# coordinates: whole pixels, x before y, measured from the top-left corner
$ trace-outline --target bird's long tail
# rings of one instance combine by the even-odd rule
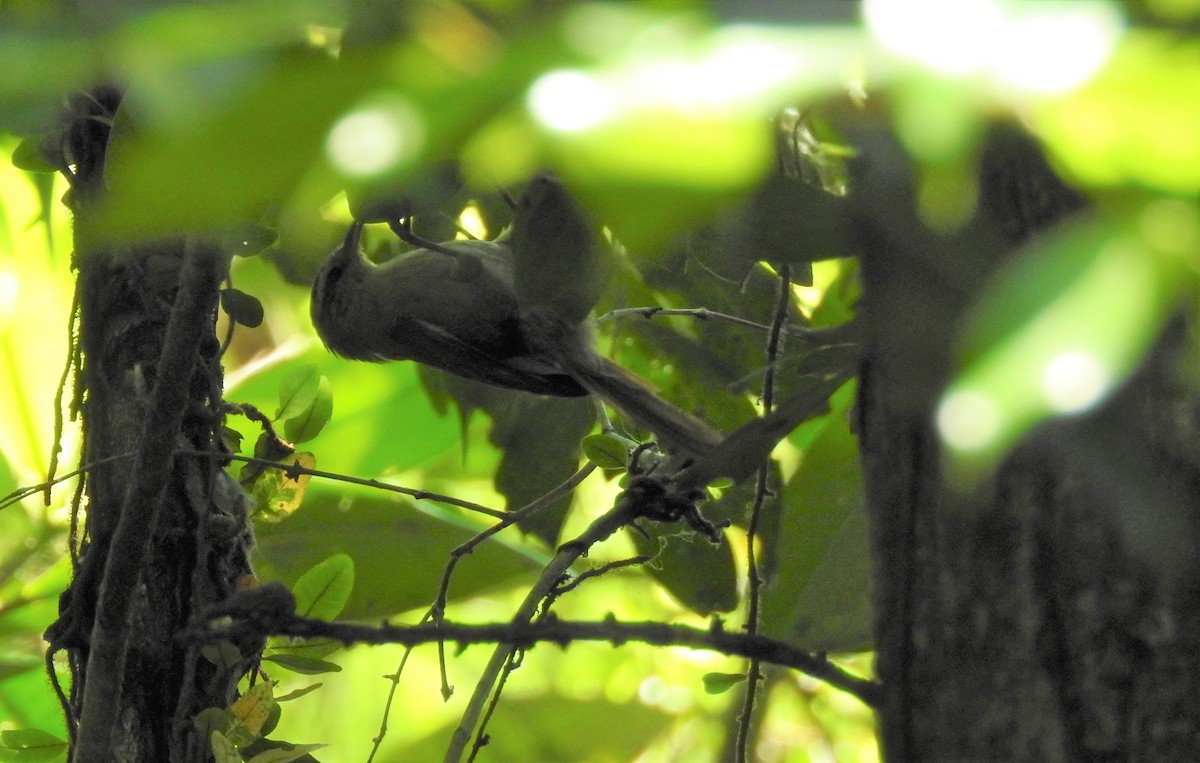
[[[592,356],[581,363],[563,361],[565,368],[585,389],[615,406],[637,423],[655,434],[666,451],[695,458],[707,454],[723,441],[723,435],[704,421],[674,405],[660,396],[641,379],[617,364],[593,352],[588,353]]]
[[[684,411],[661,397],[645,382],[619,365],[599,355],[593,348],[585,326],[568,322],[534,309],[523,316],[523,325],[531,343],[539,354],[550,357],[557,366],[589,392],[615,406],[641,426],[654,433],[665,450],[693,458],[707,454],[724,440],[722,433],[700,419]]]

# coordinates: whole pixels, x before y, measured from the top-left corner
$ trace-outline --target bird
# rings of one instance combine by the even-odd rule
[[[356,221],[321,270],[313,286],[310,312],[317,333],[331,353],[348,359],[373,362],[410,360],[490,385],[537,394],[564,397],[594,395],[614,405],[641,426],[655,433],[663,446],[692,458],[712,451],[724,437],[709,424],[663,399],[645,381],[596,351],[585,316],[599,292],[595,285],[572,278],[576,271],[591,279],[601,269],[581,246],[597,245],[582,232],[589,224],[559,181],[539,176],[518,201],[512,230],[498,240],[460,240],[427,245],[377,265],[365,256],[362,246],[363,225]]]

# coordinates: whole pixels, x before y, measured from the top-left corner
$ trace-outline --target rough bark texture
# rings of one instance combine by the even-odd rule
[[[219,669],[175,637],[194,615],[231,594],[235,580],[249,573],[245,505],[217,461],[173,456],[176,447],[216,451],[221,422],[219,410],[221,382],[214,323],[221,258],[214,250],[179,239],[121,248],[97,246],[89,232],[103,198],[104,162],[110,119],[120,102],[117,91],[104,90],[74,99],[65,134],[65,152],[74,166],[70,204],[75,215],[81,363],[76,400],[84,425],[84,463],[100,463],[87,474],[84,489],[87,513],[72,585],[60,601],[60,617],[46,633],[52,652],[66,650],[73,676],[67,706],[74,761],[200,761],[208,744],[191,720],[200,709],[230,703],[239,670],[231,665]]]
[[[1033,143],[1010,128],[993,133],[984,154],[980,219],[953,240],[932,235],[917,224],[904,154],[879,134],[868,139],[857,188],[862,190],[864,306],[870,337],[862,384],[861,433],[870,507],[876,580],[878,670],[885,687],[880,719],[881,746],[887,761],[1200,761],[1200,584],[1200,402],[1194,385],[1196,340],[1184,319],[1173,324],[1138,374],[1101,407],[1088,415],[1044,424],[1010,455],[990,483],[968,496],[949,490],[941,479],[937,438],[932,423],[936,395],[946,379],[951,332],[967,301],[1013,246],[1081,206],[1081,200],[1054,177]],[[1187,356],[1192,384],[1178,372]]]

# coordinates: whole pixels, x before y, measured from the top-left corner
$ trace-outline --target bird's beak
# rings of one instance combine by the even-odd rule
[[[347,255],[352,255],[357,253],[360,249],[360,244],[364,227],[363,223],[355,221],[348,230],[342,245],[342,252]]]

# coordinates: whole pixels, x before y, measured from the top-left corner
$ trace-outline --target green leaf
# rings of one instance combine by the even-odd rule
[[[302,638],[274,637],[268,641],[271,654],[287,654],[319,660],[345,647],[342,642],[327,638]]]
[[[221,731],[213,730],[210,735],[210,743],[216,763],[242,763],[242,758],[233,742],[228,739]]]
[[[342,668],[336,663],[292,654],[278,653],[262,658],[276,664],[290,671],[306,675],[313,675],[334,672],[340,672]]]
[[[1093,185],[1159,188],[1169,193],[1194,196],[1200,188],[1200,144],[1192,137],[1200,133],[1200,79],[1195,76],[1196,61],[1200,54],[1200,42],[1193,36],[1179,36],[1160,29],[1134,28],[1126,30],[1109,64],[1089,83],[1062,97],[1040,100],[1034,109],[1032,123],[1058,159],[1066,164],[1069,174]],[[1154,129],[1147,129],[1146,115],[1153,115]]]
[[[278,521],[294,512],[301,506],[312,476],[306,473],[297,474],[294,479],[286,469],[274,468],[261,469],[248,489],[255,508],[254,517],[268,521]],[[315,467],[315,458],[311,452],[299,452],[283,458],[283,463],[292,466],[297,466],[310,470]]]
[[[627,444],[632,441],[610,434],[596,434],[585,437],[581,442],[584,454],[590,461],[606,471],[618,471],[626,468],[631,451]]]
[[[295,368],[284,376],[279,385],[279,403],[274,420],[284,420],[304,414],[314,403],[320,393],[322,376],[314,364],[306,364]]]
[[[222,732],[228,730],[233,721],[232,713],[226,708],[209,707],[202,710],[193,718],[193,722],[201,732],[204,738],[209,738],[214,730]]]
[[[291,442],[297,444],[305,442],[314,438],[321,432],[331,419],[333,410],[333,399],[331,387],[328,379],[324,376],[320,376],[315,396],[309,406],[299,413],[284,420],[284,436]]]
[[[27,172],[49,173],[56,172],[57,168],[46,158],[43,151],[44,141],[44,135],[35,135],[21,141],[14,150],[12,156],[12,163],[16,167]]]
[[[220,300],[222,308],[236,323],[252,328],[260,326],[264,317],[264,310],[261,302],[255,297],[233,288],[225,288],[220,291]]]
[[[237,257],[248,257],[258,254],[268,247],[275,243],[278,238],[278,233],[273,229],[263,225],[247,225],[237,228],[236,233],[227,234],[228,242],[227,246]]]
[[[356,586],[341,616],[346,619],[375,619],[429,604],[434,598],[451,550],[473,537],[483,526],[429,503],[416,504],[358,488],[338,493],[325,486],[316,486],[302,509],[279,523],[256,525],[257,547],[255,565],[263,579],[292,581],[331,552],[343,552],[355,558]],[[523,545],[514,547],[506,534],[486,542],[458,563],[450,590],[451,602],[525,578],[543,566],[549,559]]]
[[[18,763],[38,763],[62,760],[67,750],[67,743],[51,734],[37,729],[16,729],[0,731],[0,761]]]
[[[355,572],[354,561],[349,555],[340,553],[331,556],[313,567],[296,581],[293,588],[297,603],[296,611],[301,616],[332,621],[340,614],[349,598],[354,585]]]
[[[870,558],[862,475],[857,440],[849,429],[844,408],[829,413],[827,425],[805,452],[800,469],[787,481],[782,492],[782,512],[775,546],[779,551],[773,575],[763,589],[761,633],[807,650],[832,651],[856,651],[868,647],[871,637]]]
[[[645,568],[673,597],[690,610],[701,615],[731,611],[738,603],[736,570],[732,549],[724,535],[716,546],[703,536],[693,533],[681,534],[680,526],[645,521],[641,525],[645,535],[632,528],[627,531],[639,554],[654,555],[654,560]]]
[[[329,354],[322,348],[315,349],[284,364],[267,366],[228,393],[230,398],[255,404],[265,411],[273,405],[283,379],[300,366],[310,364],[330,379],[331,387],[338,390],[336,414],[322,432],[323,441],[337,444],[337,448],[326,448],[321,455],[322,469],[370,478],[385,472],[395,473],[427,464],[433,459],[454,453],[460,437],[459,427],[454,417],[439,415],[418,382],[416,363],[367,364],[346,362]],[[256,438],[259,434],[241,420],[231,420],[234,424]],[[420,436],[397,436],[418,432]]]
[[[747,680],[747,675],[744,673],[729,673],[711,672],[703,675],[702,679],[705,692],[709,694],[722,694],[737,685]]]
[[[251,758],[247,763],[291,763],[306,756],[311,752],[328,746],[324,744],[305,744],[303,745],[286,745],[277,749],[265,750]]]
[[[235,645],[223,639],[202,646],[200,651],[202,656],[218,668],[225,670],[235,667],[242,659],[242,655]]]
[[[122,105],[110,141],[110,160],[106,168],[109,193],[99,218],[103,234],[116,238],[134,238],[183,229],[212,229],[259,218],[268,207],[294,190],[319,159],[331,125],[364,91],[378,83],[386,66],[380,59],[335,62],[327,55],[309,45],[279,46],[276,50],[240,52],[205,61],[206,51],[188,65],[162,61],[163,42],[150,39],[148,29],[140,42],[154,62],[153,76],[141,77]],[[121,112],[138,109],[138,124],[121,129]],[[334,192],[332,177],[324,173],[313,179]],[[165,24],[154,31],[161,35],[172,34]],[[296,29],[307,22],[294,21]]]
[[[300,688],[276,697],[276,701],[280,703],[297,699],[308,694],[324,685],[319,682],[305,687]]]
[[[595,413],[591,400],[551,398],[504,391],[503,395],[493,399],[501,404],[487,407],[493,418],[490,440],[504,452],[495,476],[496,489],[504,495],[510,510],[516,510],[540,498],[575,473],[580,465],[579,442],[592,427]],[[572,497],[568,494],[536,514],[522,521],[519,526],[525,532],[535,534],[551,545],[555,544]]]

